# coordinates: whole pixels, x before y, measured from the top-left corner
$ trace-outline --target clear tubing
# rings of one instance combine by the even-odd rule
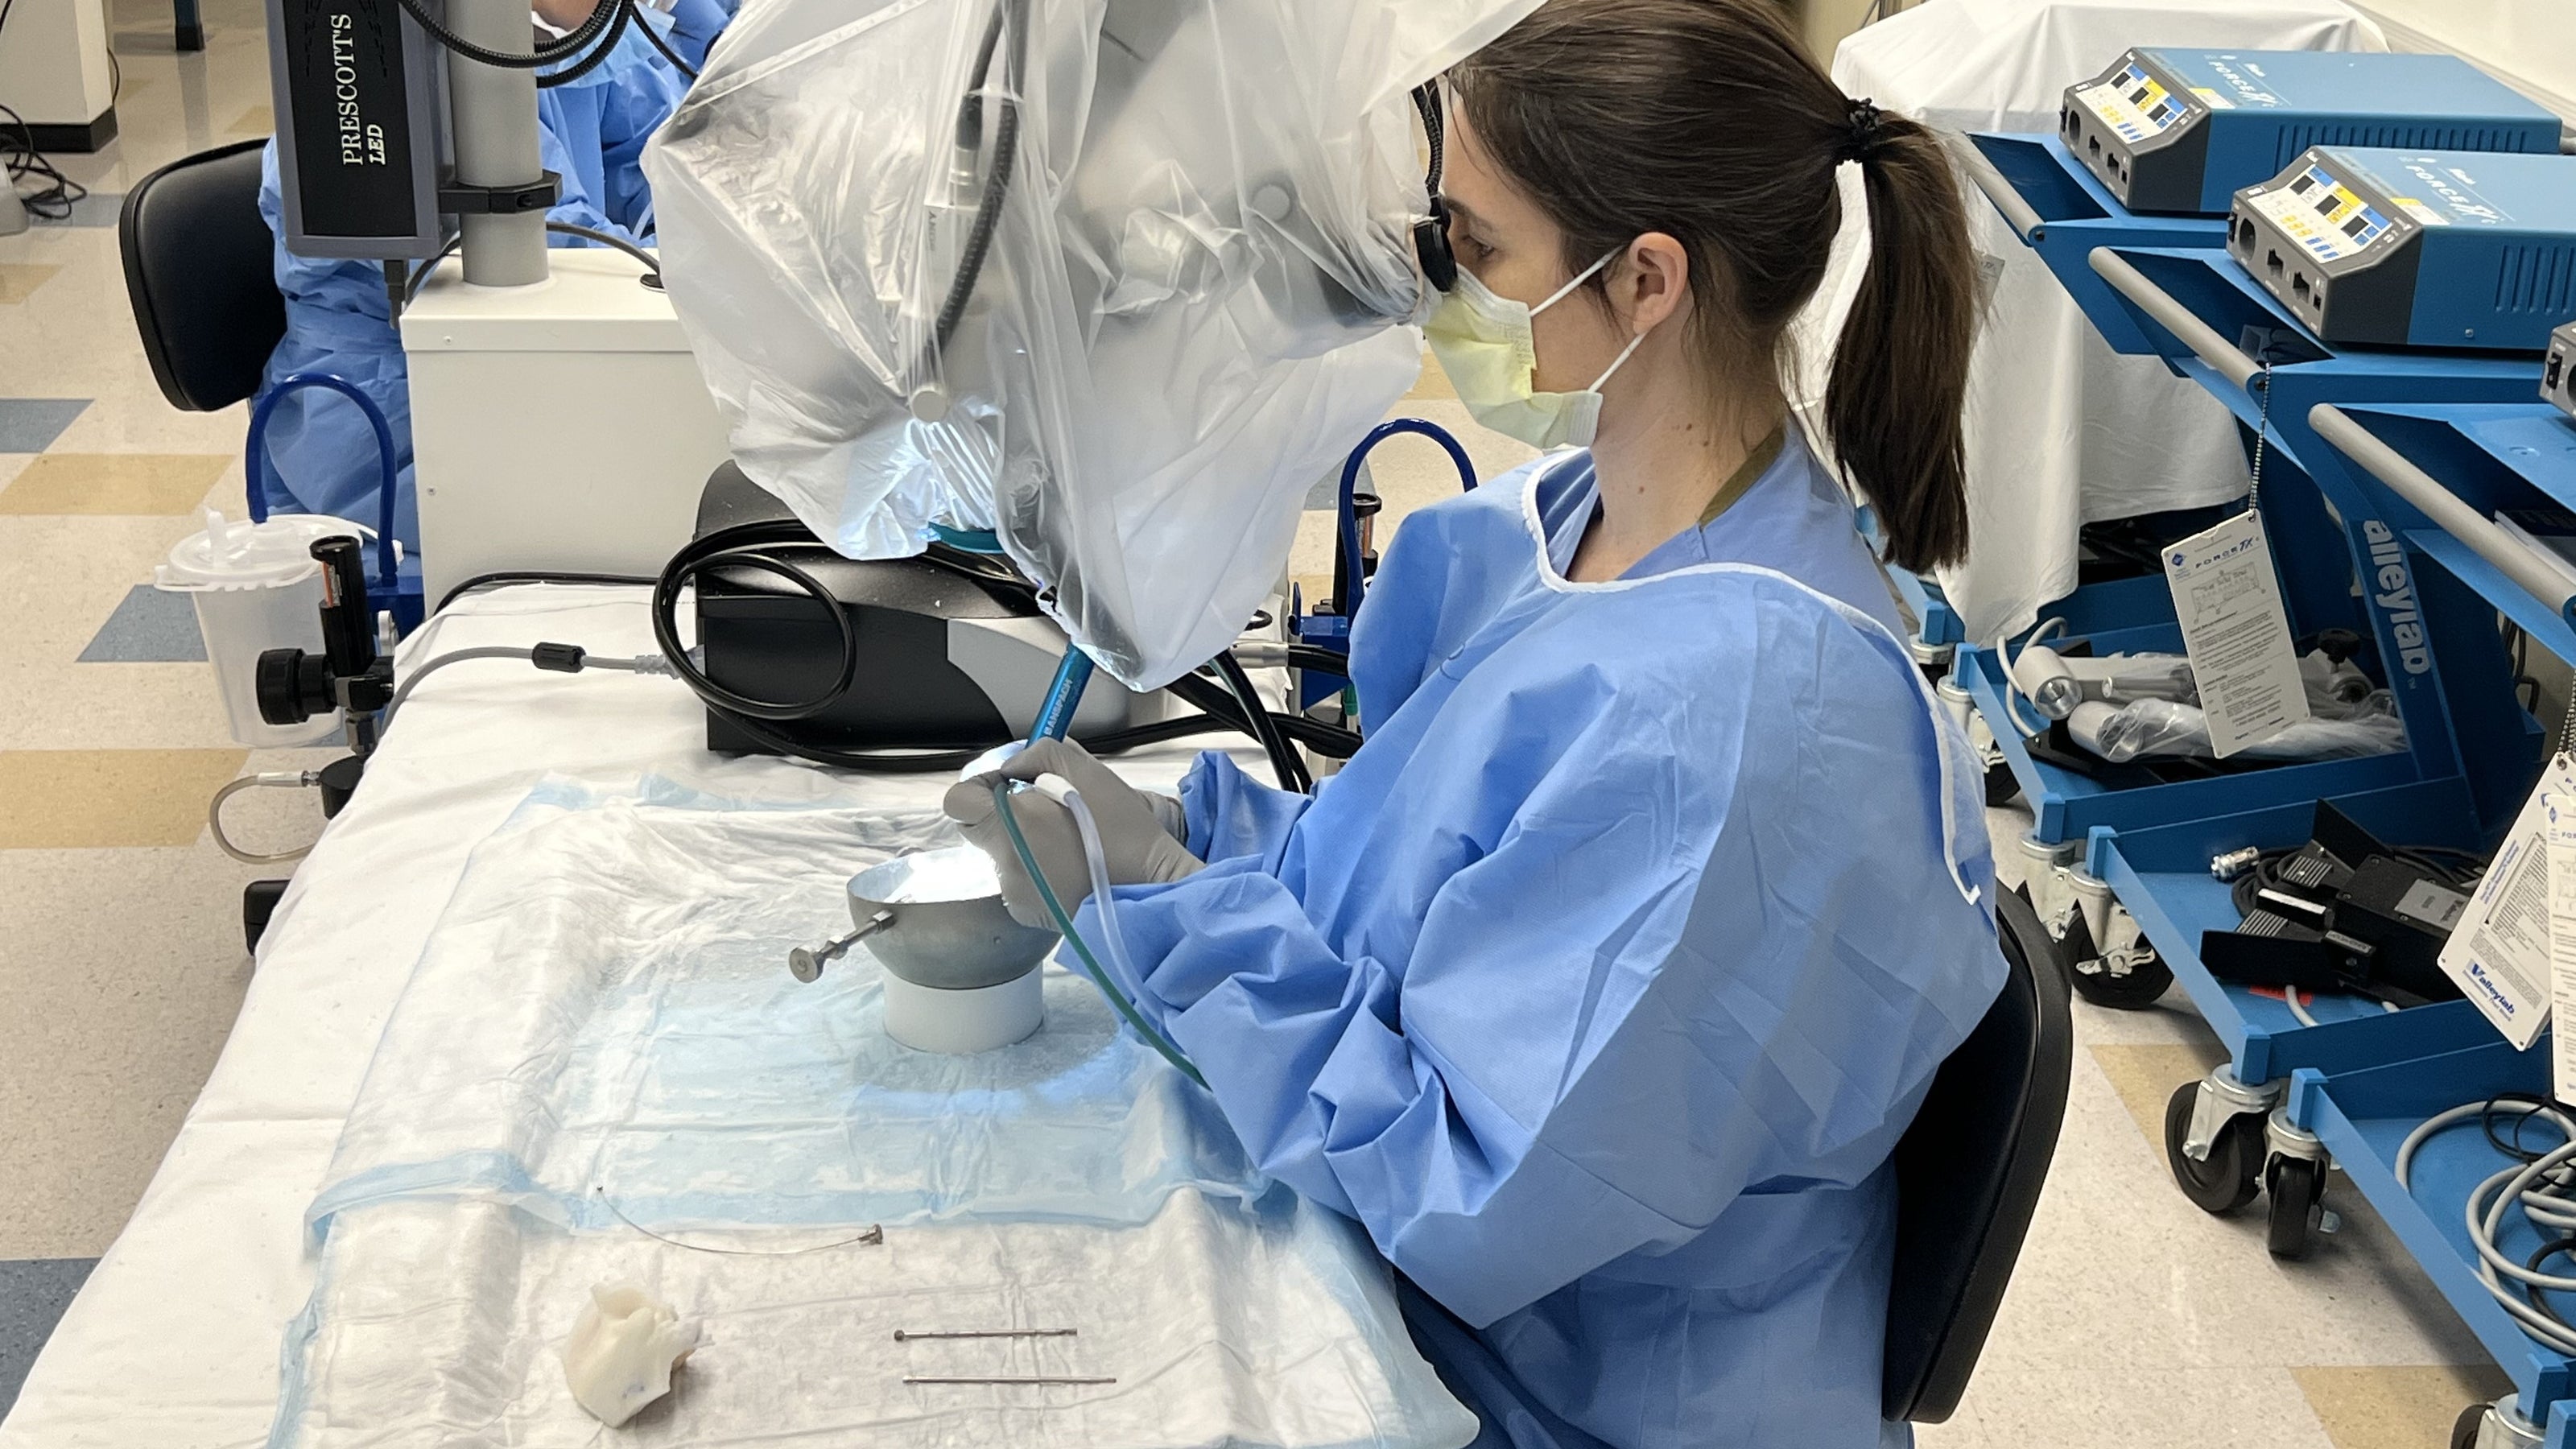
[[[1098,905],[1104,941],[1121,983],[1140,983],[1141,979],[1126,948],[1112,893],[1105,853],[1093,816],[1077,791],[1068,787],[1062,793],[1062,801],[1073,818],[1084,845],[1092,886],[1092,898]]]
[[[1127,1023],[1164,1058],[1194,1082],[1205,1087],[1205,1079],[1194,1065],[1158,1032],[1145,1022],[1134,1006],[1108,978],[1039,867],[1017,821],[1010,798],[1012,782],[1003,780],[995,785],[996,808],[1015,853],[1033,883],[1050,916],[1091,979]]]

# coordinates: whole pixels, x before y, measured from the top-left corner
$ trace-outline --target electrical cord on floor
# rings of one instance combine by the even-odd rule
[[[19,200],[30,216],[49,221],[67,221],[73,216],[75,204],[89,196],[88,188],[70,179],[37,149],[32,128],[15,109],[0,103],[0,113],[21,139],[0,145],[0,161],[4,161],[9,184],[14,188],[21,178],[32,176],[51,183],[31,192],[18,192]],[[6,6],[0,4],[0,26],[5,26]]]
[[[266,866],[299,860],[311,852],[311,844],[285,852],[263,853],[244,850],[232,841],[225,830],[222,815],[224,805],[233,795],[252,788],[310,788],[320,785],[321,774],[310,771],[262,772],[226,782],[213,796],[208,809],[208,822],[213,840],[226,855],[243,864]]]
[[[2425,1143],[2440,1132],[2475,1119],[2489,1142],[2510,1164],[2472,1186],[2462,1207],[2468,1236],[2478,1256],[2477,1274],[2489,1293],[2530,1337],[2560,1354],[2576,1354],[2576,1332],[2543,1294],[2576,1291],[2576,1277],[2543,1273],[2538,1265],[2576,1248],[2576,1121],[2556,1105],[2526,1094],[2505,1093],[2438,1113],[2417,1126],[2401,1143],[2392,1166],[2398,1186],[2412,1193],[2412,1164]],[[2543,1240],[2542,1248],[2520,1262],[2501,1251],[2506,1213],[2518,1207]],[[2521,1132],[2535,1118],[2545,1120],[2561,1137],[2559,1144],[2544,1151],[2523,1146]],[[2494,1125],[2499,1114],[2515,1118],[2511,1138],[2498,1137]]]

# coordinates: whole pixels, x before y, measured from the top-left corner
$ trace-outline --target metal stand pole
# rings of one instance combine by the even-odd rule
[[[475,186],[520,186],[542,180],[534,71],[490,67],[451,54],[446,60],[457,180]],[[520,286],[543,281],[548,277],[543,212],[510,215],[468,214],[461,217],[465,281],[482,286]],[[533,54],[535,35],[526,0],[448,0],[446,23],[465,39],[493,51],[518,55]]]

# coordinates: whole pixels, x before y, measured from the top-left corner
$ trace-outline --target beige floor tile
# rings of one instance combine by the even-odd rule
[[[275,128],[272,106],[265,104],[248,107],[225,128],[228,134],[241,137],[270,134]]]
[[[0,850],[191,845],[205,828],[205,810],[214,790],[241,770],[244,750],[108,750],[0,751]]]
[[[2336,1177],[2328,1190],[2344,1226],[2300,1263],[2279,1263],[2266,1253],[2261,1210],[2214,1218],[2189,1203],[2172,1182],[2158,1135],[2146,1136],[2092,1039],[2105,1023],[2127,1027],[2129,1014],[2079,1007],[2074,1016],[2078,1047],[2064,1125],[2047,1184],[1985,1353],[1987,1369],[2088,1370],[2108,1378],[2138,1371],[2475,1361],[2482,1350],[2383,1222],[2348,1182]],[[2209,1043],[2208,1030],[2193,1021],[2200,1042]],[[2167,1061],[2189,1071],[2188,1055]]]
[[[199,526],[193,517],[0,514],[0,613],[11,625],[0,633],[0,698],[44,700],[46,707],[0,712],[0,749],[219,748],[232,744],[211,666],[185,663],[82,664],[77,657],[135,584],[145,583],[176,541]]]
[[[0,262],[0,304],[22,303],[34,294],[36,290],[61,270],[60,266],[17,262]]]
[[[0,493],[0,514],[192,514],[235,459],[221,454],[109,454],[49,453],[32,460]]]
[[[2216,1040],[2205,1036],[2201,1042],[2186,1044],[2095,1044],[2090,1051],[2118,1094],[2148,1143],[2161,1153],[2165,1107],[2174,1090],[2183,1083],[2197,1081],[2228,1058]]]
[[[2294,1368],[2291,1372],[2336,1449],[2432,1449],[2445,1443],[2462,1408],[2476,1401],[2492,1401],[2511,1390],[2511,1380],[2491,1363],[2471,1366],[2363,1366]]]
[[[1960,1415],[1950,1424],[1920,1428],[1917,1441],[1926,1449],[2336,1449],[2301,1396],[2287,1369],[2222,1366],[2199,1370],[2103,1372],[2049,1368],[1981,1369],[1969,1387]],[[2439,1439],[2420,1448],[2439,1449]]]
[[[46,699],[47,707],[0,718],[0,752],[23,750],[81,751],[108,740],[119,748],[169,750],[226,749],[234,744],[211,666],[199,664],[81,664],[69,661],[52,665],[24,663],[0,664],[0,697]]]
[[[0,852],[0,1001],[0,1138],[12,1145],[9,1166],[0,1173],[0,1258],[98,1255],[112,1242],[163,1156],[227,1038],[251,973],[240,929],[240,892],[250,879],[284,872],[237,865],[204,841],[186,848]]]

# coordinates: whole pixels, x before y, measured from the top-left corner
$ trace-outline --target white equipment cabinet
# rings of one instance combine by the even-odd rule
[[[408,365],[425,586],[431,604],[469,577],[500,571],[566,571],[653,575],[692,535],[699,497],[710,474],[728,456],[727,437],[668,299],[640,282],[640,264],[616,250],[585,248],[550,250],[551,280],[523,289],[466,286],[460,268],[443,264],[404,314],[401,329]]]

